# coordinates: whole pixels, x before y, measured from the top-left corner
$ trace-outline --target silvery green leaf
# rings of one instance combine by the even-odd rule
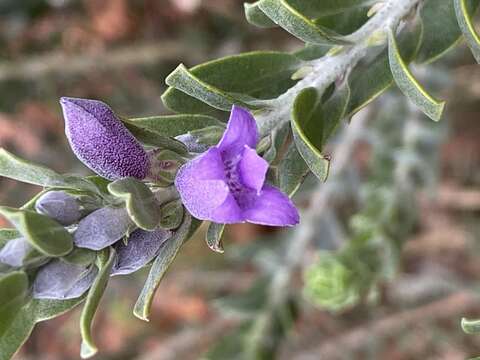
[[[473,55],[478,63],[480,63],[480,37],[475,29],[475,25],[470,14],[470,11],[467,0],[454,0],[455,10],[456,15],[458,23],[467,43],[471,50]]]
[[[264,28],[270,28],[278,26],[260,9],[259,5],[262,0],[251,3],[244,3],[245,16],[248,22],[253,25]]]
[[[152,147],[163,149],[168,149],[175,152],[179,154],[186,154],[187,150],[184,144],[174,138],[165,136],[161,133],[140,127],[128,121],[125,125],[135,138],[139,141],[145,145]]]
[[[145,230],[154,230],[158,225],[160,218],[159,204],[157,202],[151,190],[142,182],[133,178],[124,178],[114,181],[108,185],[108,189],[111,194],[123,200],[127,211],[132,221],[139,227]]]
[[[153,263],[146,281],[141,293],[134,307],[134,315],[141,319],[148,321],[149,318],[151,305],[156,291],[163,277],[178,253],[182,245],[188,240],[193,225],[191,214],[185,213],[182,224],[179,229],[174,232],[172,237],[161,246],[160,250],[154,262]]]
[[[157,254],[162,244],[170,238],[172,234],[171,232],[163,229],[159,229],[152,231],[145,231],[140,229],[133,232],[128,239],[127,243],[120,241],[114,246],[117,254],[116,260],[112,269],[111,275],[123,275],[132,273],[147,265]]]
[[[95,186],[89,182],[77,176],[67,176],[61,175],[52,170],[40,165],[33,164],[10,153],[4,149],[0,147],[0,175],[5,177],[32,184],[47,187],[69,188],[86,190],[95,192],[97,190]]]
[[[104,207],[91,213],[80,221],[76,230],[73,235],[75,245],[82,248],[86,248],[94,250],[101,250],[111,245],[125,236],[134,225],[125,208]]]
[[[28,277],[26,273],[22,271],[14,271],[3,275],[0,274],[0,339],[9,326],[14,320],[16,315],[23,305],[24,305],[28,291],[29,285]],[[0,346],[0,358],[4,359],[3,354],[3,350]]]
[[[164,204],[161,208],[161,214],[160,225],[163,229],[172,230],[177,228],[181,225],[184,215],[184,208],[180,200],[175,200]]]
[[[72,299],[80,297],[89,289],[93,282],[97,273],[97,268],[93,266],[78,265],[65,262],[59,259],[55,259],[42,267],[36,275],[33,285],[33,297],[37,299]]]
[[[93,320],[101,299],[108,283],[110,272],[115,261],[116,253],[113,248],[108,248],[98,253],[96,264],[98,269],[98,273],[88,293],[85,304],[82,311],[80,319],[80,329],[82,338],[81,351],[81,358],[88,358],[94,355],[98,350],[95,344],[91,333]]]
[[[95,261],[96,257],[96,252],[92,250],[85,248],[74,248],[74,250],[69,254],[61,258],[64,261],[71,264],[78,265],[82,265],[84,266],[92,264]]]
[[[21,267],[26,256],[32,248],[28,241],[25,238],[21,237],[20,238],[9,240],[5,245],[0,251],[0,263],[6,264],[12,267]]]
[[[139,118],[134,118],[123,121],[130,123],[138,127],[158,133],[166,136],[173,137],[210,126],[221,126],[223,123],[213,117],[204,115],[192,114],[180,114],[176,115],[168,115]]]
[[[39,214],[35,212],[7,207],[0,207],[0,213],[12,222],[17,228],[25,239],[35,248],[42,253],[49,256],[56,257],[62,256],[68,254],[73,248],[72,235],[57,222],[44,215]]]
[[[437,121],[440,120],[445,105],[445,101],[440,101],[432,97],[416,80],[408,68],[406,63],[401,56],[393,30],[391,28],[388,33],[388,48],[390,68],[394,79],[397,85],[404,94],[408,98],[423,112],[433,120]]]
[[[75,223],[81,218],[80,206],[76,198],[63,191],[49,191],[38,198],[35,205],[36,211],[49,217],[57,221],[63,225],[70,225]]]
[[[215,251],[213,252],[223,253],[224,251],[221,239],[225,228],[225,224],[220,224],[211,222],[207,230],[206,236],[206,240],[207,244],[211,250]]]
[[[294,142],[289,147],[285,155],[279,165],[278,178],[279,184],[281,191],[291,196],[294,195],[310,171],[308,166],[300,154]]]

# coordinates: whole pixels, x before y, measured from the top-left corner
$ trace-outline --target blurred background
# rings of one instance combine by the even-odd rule
[[[356,130],[340,129],[331,149],[334,162],[337,151],[347,152],[348,162],[337,169],[323,190],[310,177],[295,199],[303,207],[315,208],[316,204],[308,204],[311,191],[323,191],[326,205],[316,213],[318,227],[314,229],[316,246],[306,248],[300,260],[313,265],[303,278],[295,272],[283,298],[296,301],[275,333],[257,333],[257,340],[267,344],[263,359],[463,359],[480,354],[480,336],[463,334],[459,318],[480,316],[480,245],[480,70],[463,44],[435,64],[415,69],[448,103],[447,114],[440,124],[425,120],[393,89],[352,120]],[[62,96],[93,98],[107,102],[120,115],[136,117],[166,113],[159,97],[165,89],[164,78],[181,62],[189,66],[226,55],[258,49],[294,51],[302,45],[280,29],[263,30],[247,25],[240,0],[0,0],[0,146],[22,157],[48,166],[59,172],[88,173],[72,153],[65,138],[58,99]],[[230,343],[228,338],[238,337],[238,327],[249,315],[261,319],[270,306],[256,285],[265,273],[282,266],[282,252],[292,233],[248,225],[228,226],[224,240],[226,255],[213,254],[203,242],[205,228],[186,245],[165,279],[155,297],[150,324],[134,318],[132,308],[147,272],[112,280],[94,327],[101,352],[95,359],[199,359],[209,350],[211,359],[233,359],[231,350],[220,349]],[[78,358],[80,343],[77,311],[39,325],[15,359],[55,360]],[[0,178],[0,204],[19,207],[40,189]],[[344,244],[366,235],[389,242],[375,248],[373,258],[369,249],[355,250],[356,264],[352,265]],[[362,276],[356,280],[338,278],[344,268]],[[328,279],[329,270],[337,285],[312,281],[317,275]],[[319,257],[326,256],[329,269],[315,269]],[[387,207],[399,216],[382,217]],[[248,300],[242,304],[227,304],[233,299]],[[354,267],[359,263],[369,265],[367,270]],[[9,225],[0,217],[1,228]]]

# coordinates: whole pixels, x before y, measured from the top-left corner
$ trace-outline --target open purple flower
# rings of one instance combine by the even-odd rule
[[[175,184],[185,206],[194,217],[219,223],[231,223],[248,222],[273,226],[292,226],[299,222],[298,211],[288,197],[276,188],[265,183],[265,179],[268,168],[268,163],[256,153],[255,149],[258,141],[258,133],[254,117],[246,110],[234,105],[227,128],[222,138],[218,144],[188,163],[181,167],[175,180]]]
[[[64,114],[66,135],[75,154],[85,165],[101,176],[111,180],[127,177],[132,177],[143,180],[147,175],[149,170],[149,161],[147,153],[140,144],[116,116],[108,105],[102,102],[94,100],[62,97],[60,101]]]

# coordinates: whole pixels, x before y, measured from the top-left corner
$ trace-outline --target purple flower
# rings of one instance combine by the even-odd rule
[[[273,226],[292,226],[299,222],[298,211],[288,197],[276,188],[265,183],[265,179],[268,168],[268,163],[256,153],[255,149],[258,141],[258,133],[254,117],[246,110],[234,105],[227,128],[222,138],[218,144],[188,163],[181,167],[175,180],[175,184],[185,206],[194,217],[219,223],[229,223],[248,222]]]
[[[80,206],[75,197],[68,194],[63,191],[51,191],[39,197],[35,204],[35,208],[38,212],[47,216],[57,221],[63,225],[70,225],[75,223],[81,218]]]
[[[134,231],[128,239],[126,244],[122,241],[117,242],[115,245],[117,256],[116,261],[113,267],[111,275],[118,275],[129,274],[138,270],[150,262],[157,254],[162,244],[171,237],[172,233],[166,230],[160,229],[153,231],[145,231],[140,229],[135,231]]]
[[[100,101],[74,98],[63,97],[60,101],[63,110],[65,121],[66,135],[75,154],[84,164],[101,176],[111,180],[126,177],[132,177],[143,180],[147,175],[149,170],[149,160],[146,152],[141,145],[133,136],[116,116],[108,105]]]

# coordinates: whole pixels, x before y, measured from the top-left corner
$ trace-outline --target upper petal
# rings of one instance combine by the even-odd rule
[[[255,149],[250,148],[249,146],[245,146],[240,161],[239,161],[237,169],[241,180],[244,185],[252,189],[256,190],[257,194],[259,194],[264,184],[267,171],[269,166],[267,161],[258,155]]]
[[[292,226],[299,223],[299,215],[295,206],[288,197],[275,187],[269,185],[265,185],[256,199],[251,205],[251,206],[243,211],[243,214],[248,222],[264,225],[275,226]]]
[[[129,176],[141,179],[146,178],[149,168],[149,160],[146,152],[140,144],[116,116],[107,104],[99,101],[64,97],[60,100],[65,120],[65,131],[70,144],[76,156],[87,166],[100,175],[111,180]]]
[[[115,246],[117,256],[116,261],[113,267],[111,275],[129,274],[136,271],[146,265],[155,257],[163,243],[170,237],[172,233],[166,230],[160,229],[153,231],[145,231],[140,229],[133,232],[129,238],[127,244],[122,241],[118,242]]]
[[[218,144],[217,147],[227,159],[239,154],[243,151],[245,144],[251,148],[255,148],[257,144],[259,135],[256,123],[254,118],[248,110],[234,105],[231,112],[229,122],[221,140]]]
[[[179,193],[183,203],[189,212],[195,217],[202,220],[209,220],[216,209],[224,203],[229,194],[229,190],[226,182],[224,166],[220,152],[217,148],[213,147],[203,154],[183,165],[178,172],[175,181],[175,185]]]

